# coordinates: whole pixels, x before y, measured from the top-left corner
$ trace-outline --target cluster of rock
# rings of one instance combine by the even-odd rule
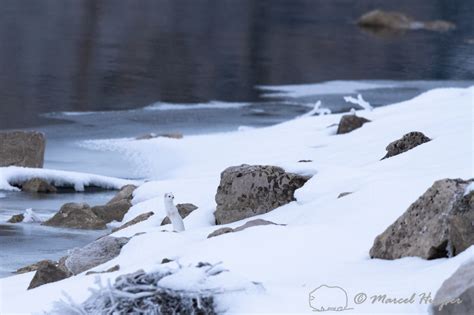
[[[394,31],[417,30],[423,29],[424,30],[444,32],[455,29],[456,27],[453,23],[441,20],[429,21],[424,22],[415,20],[415,19],[400,12],[395,12],[379,10],[373,10],[361,16],[357,22],[359,26],[368,29],[375,31]]]
[[[131,201],[133,197],[133,192],[137,187],[133,185],[126,185],[119,191],[117,195],[104,205],[91,207],[85,203],[68,203],[63,205],[59,211],[51,218],[42,224],[49,226],[84,229],[105,229],[107,223],[114,221],[122,221],[124,216],[132,206]]]

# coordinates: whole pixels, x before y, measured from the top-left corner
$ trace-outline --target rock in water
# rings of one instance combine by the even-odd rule
[[[118,231],[129,227],[130,226],[131,226],[146,220],[154,214],[153,212],[148,212],[139,215],[133,219],[127,222],[119,227],[112,230],[112,233],[114,233]]]
[[[431,141],[431,139],[425,136],[423,133],[414,131],[406,134],[400,139],[394,141],[389,144],[386,148],[387,153],[382,159],[382,160],[402,153],[412,149],[417,146],[427,142]]]
[[[9,132],[0,132],[0,167],[9,166],[16,166],[36,168],[42,168],[44,161],[45,143],[46,141],[43,133],[31,131],[13,131]]]
[[[436,315],[472,315],[474,308],[474,261],[471,260],[460,267],[452,276],[445,280],[436,294],[431,307],[431,314]]]
[[[390,12],[379,10],[373,10],[361,16],[358,21],[358,25],[362,27],[373,28],[378,28],[401,29],[408,29],[412,28],[413,19],[399,12]]]
[[[467,192],[468,184],[474,182],[474,178],[467,181],[459,179],[443,179],[437,181],[420,197],[409,207],[407,211],[380,235],[376,238],[373,246],[370,251],[370,256],[374,258],[389,259],[396,259],[409,256],[416,256],[426,259],[432,259],[455,256],[474,244],[474,206],[474,191]]]
[[[120,190],[108,203],[108,204],[112,204],[119,201],[125,200],[131,202],[133,198],[133,193],[137,187],[138,186],[132,185],[124,185]]]
[[[361,16],[358,21],[358,26],[365,28],[376,30],[384,29],[398,31],[423,29],[426,30],[443,32],[452,30],[456,28],[455,24],[445,21],[439,20],[423,22],[422,21],[418,21],[400,12],[392,11],[373,10]]]
[[[343,134],[348,133],[356,129],[360,128],[364,124],[371,121],[368,119],[354,115],[343,115],[339,123],[337,131],[337,134]]]
[[[22,214],[17,214],[15,215],[14,215],[6,222],[11,223],[19,223],[23,221],[24,219],[24,215]]]
[[[33,178],[21,184],[21,187],[22,191],[37,193],[56,193],[57,191],[56,187],[53,186],[46,181],[40,178]]]
[[[122,221],[124,216],[128,211],[132,205],[128,200],[123,199],[118,201],[101,206],[96,206],[92,207],[92,212],[105,222],[108,223],[112,221]]]
[[[29,285],[28,290],[38,287],[45,284],[62,280],[70,276],[66,272],[59,268],[52,262],[45,262],[40,265],[35,274]]]
[[[190,213],[197,209],[198,209],[198,207],[190,203],[186,203],[184,204],[177,204],[176,206],[180,215],[183,219],[187,217]],[[167,217],[165,217],[162,222],[161,225],[171,224],[171,222],[169,218]]]
[[[62,206],[58,213],[57,213],[51,218],[43,223],[43,225],[59,227],[73,228],[82,229],[106,229],[106,222],[97,216],[92,210],[88,204],[82,203],[67,203]]]
[[[129,240],[129,238],[123,237],[118,238],[110,236],[105,236],[85,246],[85,247],[73,249],[65,261],[65,267],[75,275],[102,264],[116,257],[120,254],[121,249]]]
[[[295,200],[294,195],[295,190],[303,186],[310,177],[285,172],[282,168],[274,166],[250,165],[242,165],[227,168],[222,172],[220,182],[215,199],[217,204],[216,210],[214,214],[216,219],[216,224],[224,224],[233,222],[260,214],[266,213],[272,210]]]

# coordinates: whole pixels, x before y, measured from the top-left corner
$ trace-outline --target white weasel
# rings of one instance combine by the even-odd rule
[[[185,230],[184,223],[182,218],[179,213],[177,208],[174,204],[174,195],[171,193],[165,193],[164,197],[164,201],[165,209],[167,215],[173,225],[173,229],[177,232],[181,232]]]

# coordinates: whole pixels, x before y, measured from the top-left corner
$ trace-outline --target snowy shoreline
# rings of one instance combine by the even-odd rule
[[[470,248],[454,258],[427,261],[417,258],[405,258],[393,261],[370,259],[368,253],[376,236],[395,220],[436,180],[444,178],[474,178],[473,155],[473,114],[474,86],[466,89],[436,89],[405,102],[358,113],[372,121],[346,135],[335,135],[335,125],[342,114],[304,117],[266,128],[199,136],[190,136],[178,141],[160,138],[142,141],[123,140],[108,143],[107,149],[127,154],[141,171],[151,178],[161,178],[141,185],[134,193],[133,206],[124,217],[123,223],[149,210],[156,213],[149,219],[113,234],[118,237],[146,233],[132,238],[118,257],[94,269],[104,270],[120,264],[120,271],[98,275],[103,281],[142,269],[153,272],[164,258],[178,259],[184,265],[205,261],[212,263],[222,262],[225,268],[247,280],[261,283],[266,291],[254,294],[234,293],[219,297],[219,308],[234,313],[306,313],[311,311],[308,305],[308,294],[322,284],[341,286],[351,297],[360,292],[405,297],[415,293],[429,293],[433,296],[443,281],[463,263],[474,258],[474,249]],[[216,206],[214,198],[221,173],[227,166],[245,164],[279,165],[289,172],[314,176],[296,194],[296,201],[257,217],[287,226],[264,226],[207,239],[207,235],[216,229],[213,213]],[[79,304],[89,296],[88,288],[94,286],[94,277],[82,274],[27,291],[33,272],[0,280],[0,313],[33,313],[51,310],[54,302],[62,298],[61,291],[65,291]],[[179,202],[190,202],[200,207],[185,219],[186,231],[182,233],[162,233],[162,228],[170,230],[170,226],[159,227],[164,215],[162,195],[171,190]],[[393,158],[381,161],[387,144],[410,131],[420,131],[431,137],[431,141]],[[428,304],[351,304],[355,312],[427,313]],[[250,219],[224,225],[232,227],[241,225]],[[342,192],[354,192],[340,200],[336,198]],[[311,160],[305,164],[299,160]]]

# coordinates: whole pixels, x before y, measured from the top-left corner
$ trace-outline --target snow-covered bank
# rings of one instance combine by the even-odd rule
[[[90,186],[98,187],[106,189],[119,189],[128,184],[136,184],[139,182],[116,178],[98,175],[76,172],[44,169],[40,169],[17,167],[12,166],[10,167],[0,167],[0,190],[11,191],[20,190],[13,185],[20,184],[34,178],[40,178],[55,186],[62,187],[72,187],[77,191],[84,191],[85,187]]]
[[[470,248],[454,258],[427,261],[417,258],[407,258],[390,261],[369,258],[369,251],[376,236],[405,211],[435,180],[443,178],[470,178],[474,177],[473,133],[474,87],[466,89],[441,89],[430,91],[410,101],[359,113],[372,121],[346,135],[334,135],[341,115],[330,115],[302,118],[267,128],[203,136],[190,136],[178,141],[160,138],[140,141],[118,140],[107,143],[107,149],[127,153],[141,171],[156,180],[143,184],[134,193],[133,206],[124,219],[128,220],[141,213],[154,211],[155,215],[148,220],[118,232],[114,236],[131,236],[139,232],[146,232],[132,238],[118,257],[94,269],[103,271],[119,263],[120,271],[99,275],[103,281],[142,269],[153,272],[164,258],[178,259],[184,265],[205,261],[212,263],[222,262],[224,267],[245,279],[261,283],[265,289],[264,293],[230,294],[218,298],[219,307],[234,313],[310,313],[309,293],[322,285],[342,287],[348,293],[351,312],[368,313],[426,313],[429,305],[425,303],[406,304],[354,303],[354,296],[359,293],[370,295],[381,294],[401,298],[423,293],[434,295],[441,284],[461,263],[474,258],[474,249]],[[215,196],[220,174],[226,167],[243,163],[278,165],[291,172],[314,175],[296,194],[297,200],[259,217],[287,226],[262,226],[207,239],[207,235],[218,228],[214,224]],[[27,287],[33,273],[0,279],[0,314],[48,311],[64,290],[78,303],[89,297],[88,287],[93,287],[94,277],[82,274],[28,291]],[[182,233],[166,233],[159,225],[164,216],[163,194],[171,191],[176,197],[176,203],[190,202],[200,207],[183,220],[187,230]],[[400,155],[381,161],[387,144],[410,131],[421,131],[433,140]],[[241,225],[249,219],[226,225],[232,227]],[[342,198],[336,199],[341,192],[354,192]],[[298,160],[312,160],[306,164]]]

